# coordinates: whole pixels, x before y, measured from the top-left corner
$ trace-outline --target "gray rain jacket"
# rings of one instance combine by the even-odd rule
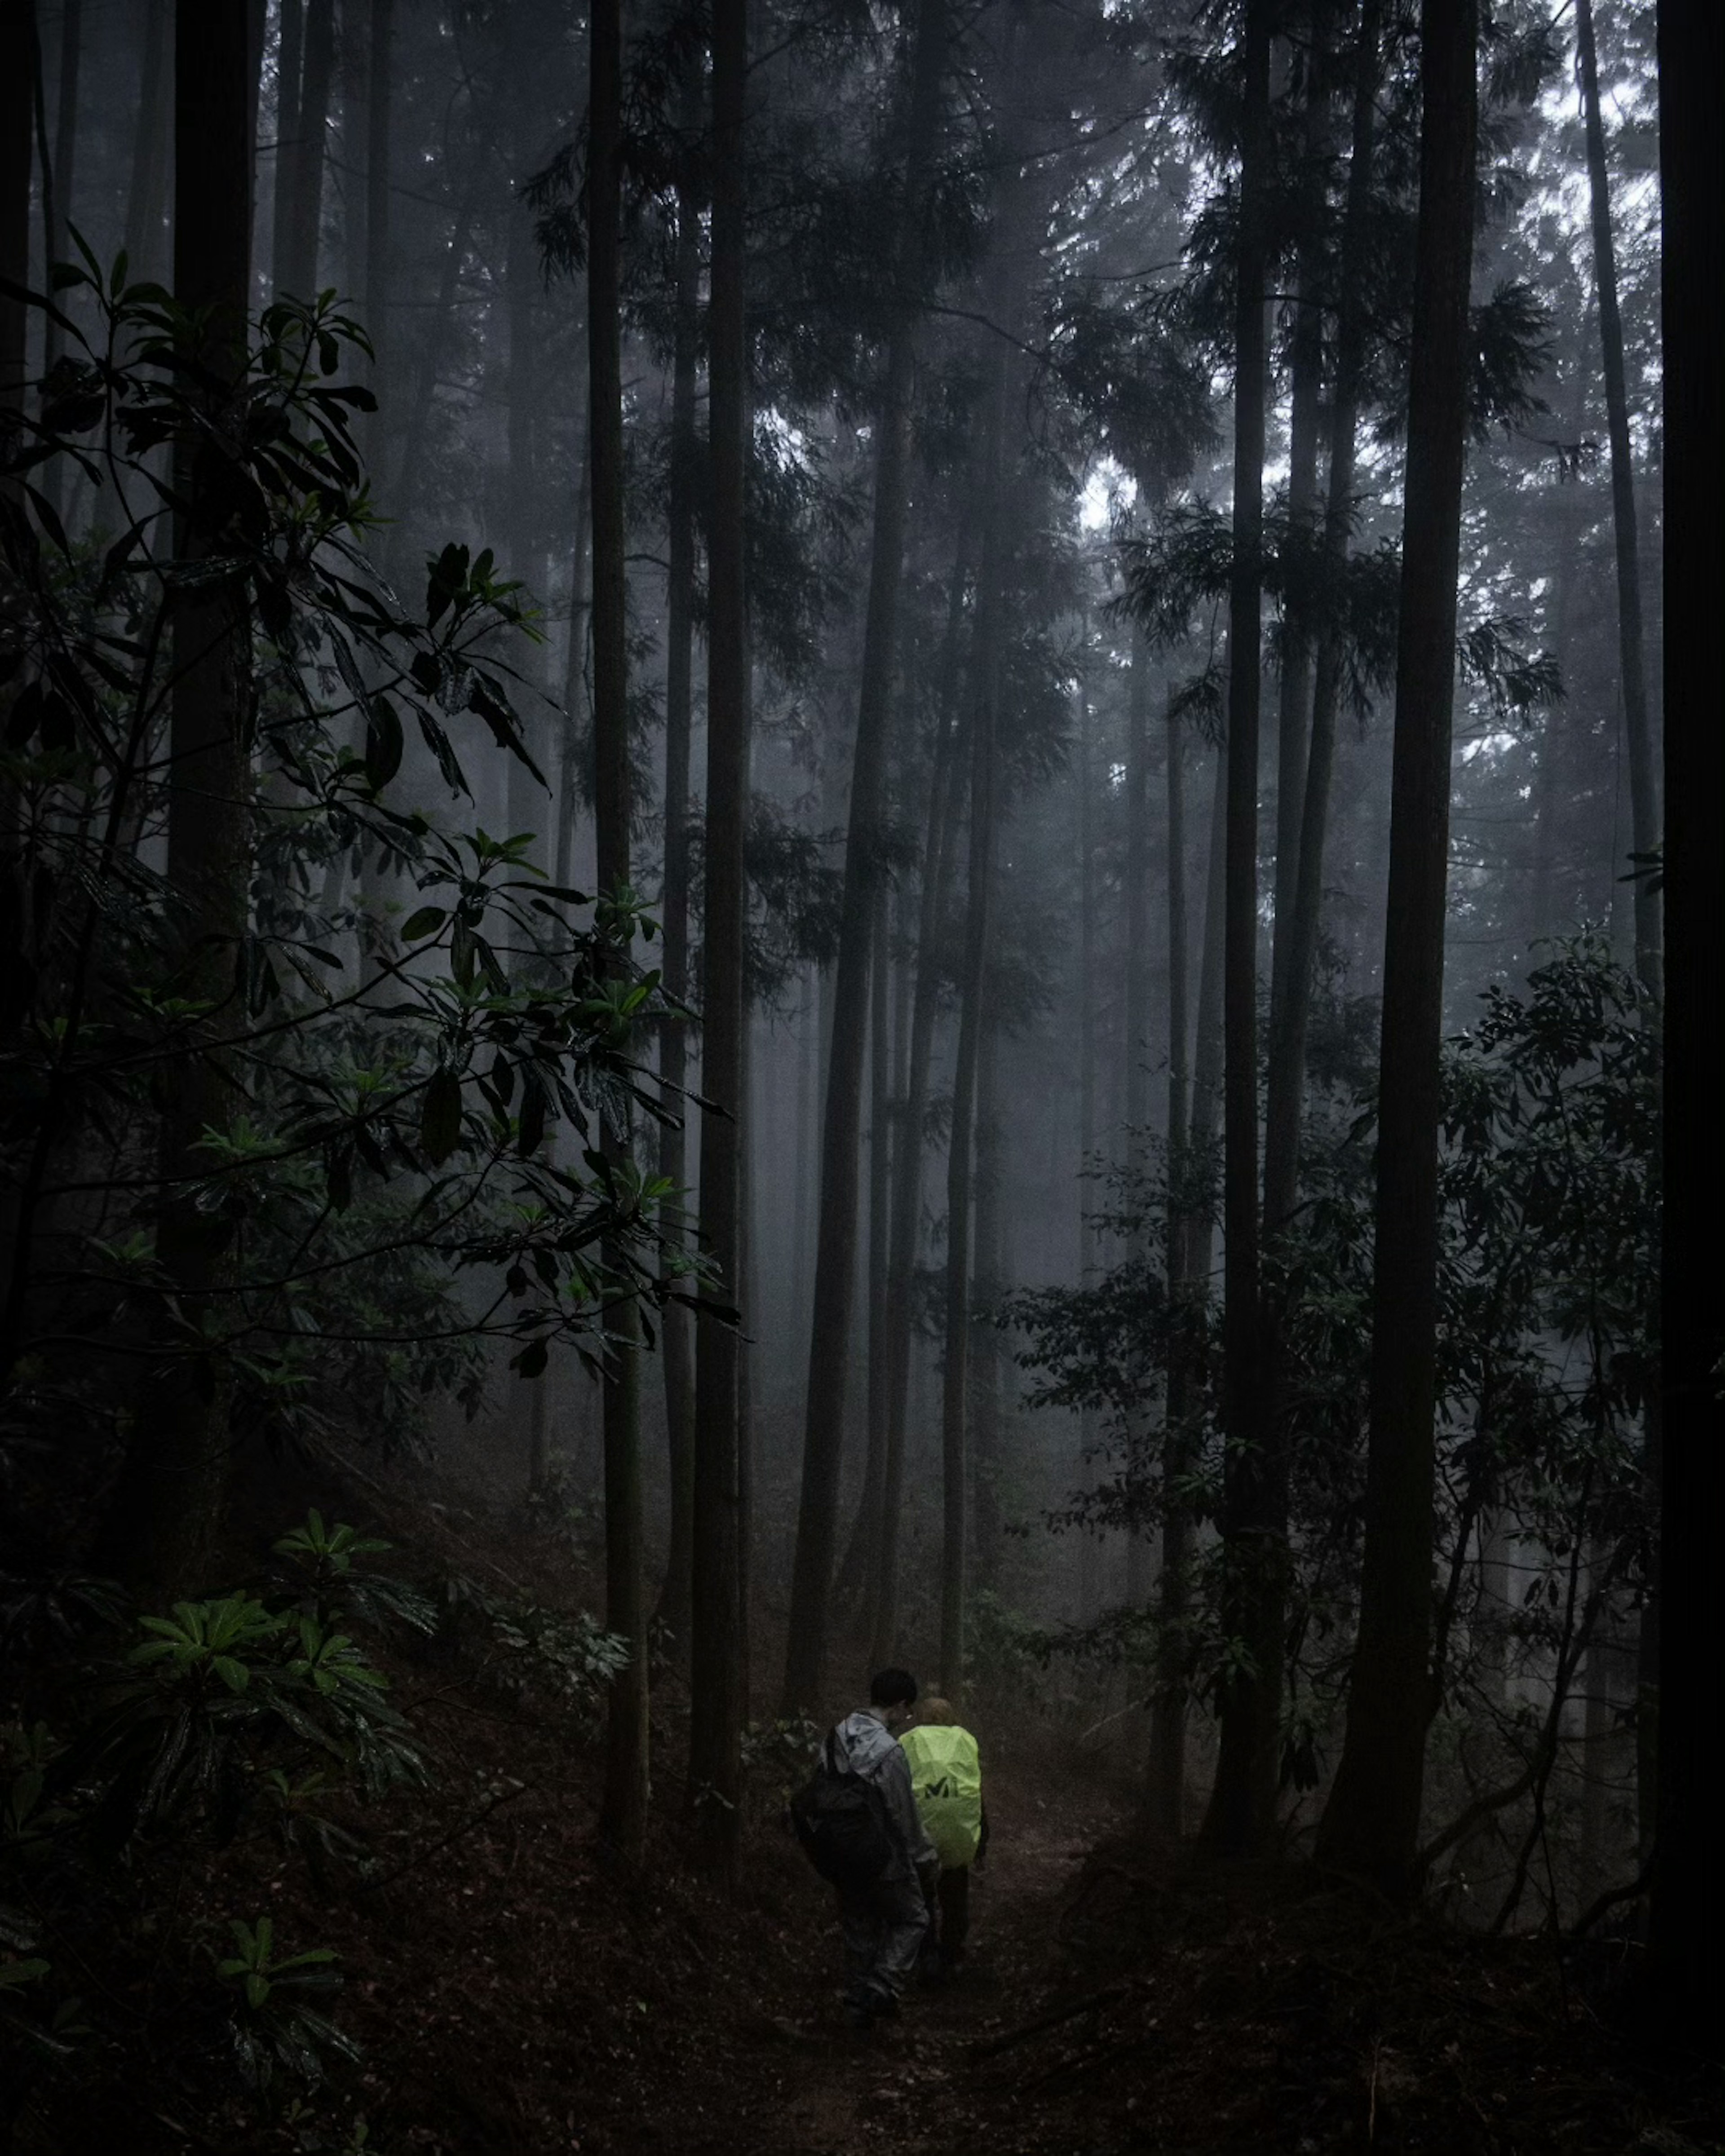
[[[894,1860],[882,1877],[886,1880],[912,1878],[926,1869],[938,1867],[939,1857],[923,1826],[916,1804],[909,1764],[901,1748],[877,1713],[866,1708],[853,1713],[837,1724],[831,1737],[838,1765],[875,1783],[880,1791],[896,1851]]]

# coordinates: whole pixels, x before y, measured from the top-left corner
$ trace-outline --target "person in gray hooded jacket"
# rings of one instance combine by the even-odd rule
[[[899,1994],[916,1967],[929,1921],[925,1884],[938,1876],[939,1859],[919,1817],[907,1761],[896,1738],[918,1698],[916,1683],[903,1669],[887,1669],[871,1680],[870,1704],[837,1723],[830,1740],[839,1766],[871,1782],[878,1790],[892,1852],[886,1866],[873,1881],[838,1889],[845,1964],[845,2017],[853,2029],[867,2030],[876,2019],[896,2014]]]

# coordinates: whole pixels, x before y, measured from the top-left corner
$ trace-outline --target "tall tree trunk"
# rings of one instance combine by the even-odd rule
[[[1004,360],[997,357],[989,417],[987,492],[976,623],[970,750],[967,919],[948,1157],[942,1434],[942,1482],[940,1666],[942,1691],[953,1697],[963,1687],[968,1592],[968,1373],[972,1306],[971,1255],[975,1109],[990,937],[995,807],[995,739],[1001,673],[1005,543],[1002,477],[1009,376]]]
[[[747,441],[747,351],[745,321],[747,0],[715,0],[712,15],[713,187],[709,321],[711,463],[709,547],[708,682],[702,1091],[715,1109],[702,1126],[700,1199],[701,1233],[711,1260],[734,1293],[742,1292],[743,1166],[739,1131],[745,1103],[745,858],[749,697],[744,560],[744,487]],[[740,1339],[737,1329],[708,1317],[697,1327],[690,1785],[701,1856],[709,1868],[728,1877],[738,1861],[742,1699]]]
[[[969,1348],[972,1407],[973,1565],[978,1588],[993,1591],[999,1587],[1005,1532],[999,1487],[1004,1466],[1000,1341],[993,1314],[1005,1290],[1004,1148],[999,1089],[1001,1027],[998,1011],[985,1004],[979,1053],[975,1116],[974,1279]]]
[[[1149,1164],[1150,849],[1148,771],[1150,727],[1147,645],[1142,628],[1135,624],[1132,634],[1128,690],[1128,736],[1126,746],[1125,981],[1125,1054],[1123,1072],[1127,1168],[1139,1189]],[[1146,1606],[1152,1591],[1154,1542],[1148,1518],[1137,1518],[1128,1527],[1127,1599],[1135,1609]],[[1141,1400],[1128,1420],[1128,1441],[1135,1471],[1142,1471],[1152,1439],[1150,1419]],[[1128,1238],[1128,1255],[1135,1263],[1147,1262],[1149,1249],[1148,1230],[1141,1222]]]
[[[665,746],[662,977],[666,996],[675,1006],[685,1003],[689,993],[690,771],[692,706],[693,596],[696,551],[695,514],[700,446],[696,429],[696,374],[701,264],[700,205],[691,171],[679,175],[665,633]],[[695,1396],[694,1345],[691,1313],[673,1302],[661,1314],[661,1340],[670,1478],[670,1543],[657,1617],[674,1639],[684,1639],[690,1622],[694,1539]],[[670,1206],[660,1225],[668,1242],[680,1245],[688,1168],[684,1094],[688,1067],[686,1021],[675,1016],[660,1029],[659,1064],[662,1095],[670,1119],[661,1128],[659,1169],[670,1188]],[[682,119],[685,136],[699,131],[702,102],[699,73],[691,68],[685,90]]]
[[[373,346],[373,377],[385,385],[393,379],[390,361],[391,322],[393,119],[392,82],[395,0],[370,0],[369,44],[367,48],[365,196],[366,249],[364,280],[365,325]]]
[[[1329,98],[1323,84],[1330,33],[1330,0],[1310,0],[1301,167],[1296,184],[1301,228],[1291,361],[1289,464],[1286,503],[1288,548],[1296,561],[1303,558],[1317,536],[1317,481],[1323,370],[1324,172],[1328,141]],[[1274,1040],[1286,989],[1286,980],[1304,798],[1312,679],[1312,629],[1296,605],[1283,613],[1278,702],[1276,821],[1270,1032]]]
[[[1177,1488],[1189,1465],[1191,1373],[1182,1334],[1177,1330],[1171,1344],[1167,1380],[1163,1507],[1158,1602],[1158,1681],[1153,1698],[1145,1806],[1147,1824],[1176,1837],[1183,1830],[1186,1714],[1185,1674],[1190,1515]],[[1189,1178],[1189,937],[1186,904],[1184,778],[1179,723],[1171,702],[1166,729],[1166,783],[1169,1037],[1168,1146],[1170,1183],[1166,1265],[1169,1296],[1178,1321],[1192,1299],[1188,1276],[1191,1235],[1184,1187]]]
[[[919,0],[901,224],[895,268],[899,300],[889,336],[875,465],[870,568],[834,999],[834,1029],[827,1086],[802,1481],[783,1696],[788,1710],[818,1702],[824,1671],[849,1368],[858,1204],[858,1145],[870,928],[880,864],[880,821],[911,453],[911,413],[917,311],[927,257],[927,198],[939,135],[940,88],[947,44],[946,0]]]
[[[870,983],[868,1199],[866,1446],[861,1491],[853,1530],[834,1582],[834,1599],[843,1623],[857,1608],[878,1572],[878,1551],[885,1486],[887,1407],[887,1279],[890,1268],[890,1218],[893,1112],[890,1022],[892,961],[889,931],[889,891],[884,880],[876,890]]]
[[[1264,1222],[1266,1236],[1283,1229],[1296,1204],[1307,1045],[1313,975],[1322,913],[1323,864],[1345,651],[1343,628],[1332,611],[1320,632],[1296,868],[1284,949],[1281,880],[1279,871],[1276,949],[1283,982],[1273,1009],[1266,1125]],[[1323,541],[1326,588],[1337,592],[1346,567],[1353,522],[1357,429],[1368,327],[1363,301],[1368,280],[1376,102],[1380,80],[1381,0],[1366,0],[1355,49],[1350,164],[1338,274],[1337,352]]]
[[[1725,1334],[1715,1276],[1697,1255],[1711,1248],[1725,1209],[1725,1128],[1718,1112],[1717,1014],[1725,1003],[1718,924],[1725,918],[1725,850],[1719,836],[1719,803],[1725,798],[1725,739],[1716,717],[1717,580],[1708,551],[1696,537],[1711,526],[1724,452],[1717,384],[1717,278],[1725,184],[1719,111],[1725,21],[1716,7],[1661,0],[1659,32],[1665,425],[1665,741],[1666,940],[1665,1011],[1661,1324],[1663,1412],[1656,1445],[1663,1487],[1658,1645],[1658,1847],[1650,1930],[1653,1979],[1663,2010],[1698,2046],[1713,2042],[1718,1938],[1725,1927],[1725,1854],[1717,1827],[1717,1762],[1725,1738],[1713,1658],[1720,1619],[1716,1544],[1725,1494],[1725,1418],[1717,1378]]]
[[[1091,638],[1088,613],[1082,619],[1076,719],[1080,853],[1080,1069],[1077,1276],[1081,1286],[1088,1278],[1098,1256],[1091,1176],[1096,1142],[1096,883],[1095,855],[1092,736],[1086,669]],[[1093,1623],[1100,1604],[1102,1544],[1100,1532],[1085,1529],[1080,1553],[1079,1623]],[[1088,1406],[1081,1410],[1079,1435],[1081,1484],[1090,1478],[1096,1439],[1096,1411]]]
[[[532,598],[542,599],[546,583],[547,556],[540,489],[541,387],[534,304],[538,285],[532,225],[526,206],[516,198],[506,212],[506,283],[508,346],[506,427],[506,495],[501,528],[512,575]],[[509,834],[535,834],[534,859],[548,870],[555,854],[555,803],[522,759],[510,757],[504,780]],[[526,643],[513,661],[524,691],[521,706],[522,734],[536,762],[543,762],[544,673],[541,646]]]
[[[1265,296],[1267,273],[1264,199],[1269,148],[1270,9],[1268,0],[1247,0],[1235,329],[1234,501],[1229,632],[1226,890],[1224,932],[1224,1418],[1229,1443],[1222,1517],[1228,1566],[1224,1626],[1246,1645],[1250,1661],[1220,1689],[1219,1764],[1204,1835],[1214,1847],[1233,1856],[1260,1849],[1273,1829],[1281,1683],[1281,1556],[1276,1487],[1266,1463],[1259,1274],[1256,1016],[1257,859],[1262,519],[1266,379]]]
[[[1576,0],[1576,33],[1590,191],[1592,233],[1607,412],[1619,617],[1620,686],[1627,738],[1633,845],[1644,871],[1660,845],[1661,821],[1656,755],[1647,689],[1637,515],[1609,181],[1600,105],[1591,0]],[[1658,998],[1661,989],[1661,901],[1651,875],[1638,874],[1633,886],[1636,974],[1650,996]]]
[[[303,71],[295,104],[293,154],[288,167],[291,182],[285,228],[275,228],[284,249],[275,266],[276,290],[306,303],[316,298],[321,229],[326,141],[334,72],[335,49],[334,0],[305,0]]]
[[[892,1661],[897,1653],[899,1532],[912,1353],[912,1288],[922,1206],[922,1174],[931,1064],[939,981],[937,952],[944,923],[963,790],[957,773],[960,729],[956,722],[963,601],[970,569],[969,526],[963,529],[951,582],[937,707],[937,731],[921,871],[915,984],[906,1067],[894,1157],[886,1304],[888,1399],[880,1532],[872,1599],[871,1659],[877,1667]]]
[[[82,43],[82,0],[63,0],[63,6],[52,173],[52,216],[47,221],[47,264],[65,258],[69,252],[67,232],[72,216],[76,168],[79,88]],[[44,466],[41,476],[42,488],[58,514],[63,506],[64,459],[52,458]],[[64,333],[51,316],[44,327],[44,372],[51,372],[64,347]],[[44,186],[44,212],[49,198]]]
[[[1214,1139],[1220,1106],[1223,1058],[1223,997],[1226,890],[1227,752],[1225,742],[1219,747],[1211,793],[1206,855],[1204,910],[1194,1052],[1190,1132],[1191,1146],[1208,1147]],[[1209,1263],[1198,1264],[1195,1253],[1188,1277],[1208,1281]],[[1213,1238],[1204,1232],[1204,1249],[1209,1250]]]
[[[123,244],[128,258],[128,280],[159,280],[169,271],[162,245],[172,139],[172,0],[146,0],[142,20],[140,82],[130,180],[127,189]]]
[[[0,11],[0,273],[18,290],[29,289],[30,216],[33,142],[34,31],[31,13],[22,6],[8,5]],[[10,292],[0,291],[0,413],[23,408],[23,385],[28,372],[28,308]],[[0,417],[8,434],[12,422]]]
[[[631,784],[628,711],[624,475],[620,302],[620,249],[623,45],[620,0],[596,0],[590,14],[588,330],[593,511],[593,636],[597,884],[600,903],[623,900],[630,889]],[[601,1830],[626,1857],[638,1861],[644,1845],[649,1793],[649,1687],[642,1485],[639,1423],[639,1319],[633,1301],[624,1296],[614,1309],[603,1396],[608,1627],[628,1645],[629,1661],[612,1681]],[[625,1107],[603,1117],[601,1147],[620,1168],[630,1161],[631,1132]],[[629,964],[630,934],[626,916],[609,925],[612,963],[622,971]],[[623,1253],[614,1246],[605,1254],[613,1277],[624,1277]]]
[[[1461,501],[1466,449],[1476,107],[1476,9],[1472,0],[1427,0],[1422,9],[1420,191],[1416,244],[1380,1068],[1368,1467],[1359,1623],[1342,1760],[1320,1829],[1319,1854],[1399,1895],[1415,1892],[1425,1739],[1434,1703],[1430,1666],[1437,1288],[1440,1070]]]
[[[305,0],[279,0],[270,280],[275,291],[286,290],[283,278],[293,255],[292,230],[295,211],[300,142],[299,114],[304,61]]]
[[[567,888],[572,873],[574,831],[583,778],[581,713],[586,701],[587,662],[591,617],[590,562],[592,524],[592,459],[590,429],[585,436],[578,480],[570,578],[570,613],[566,650],[563,706],[560,723],[561,752],[558,759],[555,880]]]
[[[198,1200],[210,1168],[205,1135],[227,1129],[244,1097],[242,1076],[223,1055],[223,1037],[237,1024],[247,916],[251,687],[249,614],[237,585],[217,582],[183,588],[172,611],[167,873],[177,948],[176,993],[207,1009],[194,1049],[176,1069],[160,1131],[156,1260],[182,1317],[203,1336],[197,1353],[174,1353],[148,1377],[109,1520],[106,1559],[139,1591],[169,1596],[190,1593],[203,1581],[228,1484],[234,1254],[230,1225]],[[207,379],[211,437],[178,446],[178,483],[187,507],[176,534],[183,559],[222,555],[232,491],[224,485],[218,444],[246,364],[252,188],[249,70],[254,64],[248,13],[226,0],[178,0],[174,23],[175,296],[200,325],[190,357]]]
[[[741,1088],[743,1109],[738,1137],[739,1229],[737,1298],[744,1319],[737,1359],[737,1544],[735,1717],[740,1738],[752,1713],[753,1631],[752,1618],[757,1476],[754,1342],[758,1329],[757,1261],[762,1246],[758,1230],[758,1186],[755,1171],[755,1134],[758,1126],[754,1086],[757,1034],[752,1019],[745,1019]],[[752,742],[752,696],[748,716],[750,745]]]
[[[817,1209],[818,1165],[814,1133],[819,1055],[819,968],[811,964],[803,968],[796,1031],[795,1178],[792,1230],[791,1275],[786,1311],[788,1326],[795,1335],[807,1330],[806,1284],[809,1276],[812,1220]]]

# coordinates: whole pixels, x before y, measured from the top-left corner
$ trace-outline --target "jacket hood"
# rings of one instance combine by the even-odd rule
[[[882,1762],[897,1749],[896,1741],[880,1720],[868,1712],[858,1711],[837,1724],[833,1732],[834,1748],[839,1767],[865,1776],[877,1772]]]

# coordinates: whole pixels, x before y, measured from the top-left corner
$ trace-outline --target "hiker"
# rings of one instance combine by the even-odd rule
[[[944,1699],[930,1698],[922,1703],[915,1724],[899,1738],[910,1767],[915,1800],[925,1830],[938,1856],[940,1869],[930,1908],[935,1924],[928,1943],[929,1974],[936,1979],[956,1969],[963,1959],[969,1925],[969,1885],[972,1869],[982,1865],[989,1831],[983,1799],[978,1743],[970,1732],[959,1725],[954,1708]]]
[[[892,1667],[876,1673],[870,1683],[869,1705],[841,1720],[827,1736],[815,1776],[792,1803],[793,1821],[811,1860],[837,1888],[845,1963],[845,2009],[849,2025],[865,2032],[879,2019],[897,2015],[899,1994],[915,1967],[929,1925],[928,1906],[940,1861],[923,1828],[912,1792],[908,1761],[894,1738],[916,1702],[918,1687],[909,1672]]]

